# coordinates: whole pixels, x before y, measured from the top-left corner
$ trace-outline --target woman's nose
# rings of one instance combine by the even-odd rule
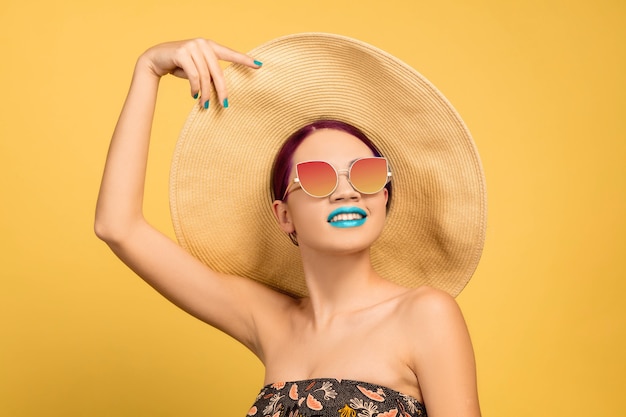
[[[338,201],[345,200],[356,200],[360,198],[360,193],[354,189],[348,178],[348,170],[342,170],[338,172],[338,182],[337,187],[334,192],[330,196],[332,200]]]

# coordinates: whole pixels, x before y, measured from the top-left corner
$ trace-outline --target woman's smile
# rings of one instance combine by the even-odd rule
[[[367,219],[367,213],[362,209],[358,207],[346,206],[333,210],[328,216],[327,220],[330,225],[334,227],[341,228],[357,227],[363,225]]]

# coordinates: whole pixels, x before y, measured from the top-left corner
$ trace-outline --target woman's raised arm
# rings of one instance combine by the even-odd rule
[[[148,283],[184,310],[235,337],[254,351],[257,347],[253,315],[270,313],[257,300],[271,301],[268,305],[279,306],[288,299],[251,280],[223,275],[212,271],[164,235],[148,224],[143,215],[142,207],[149,142],[159,82],[164,75],[170,74],[189,80],[192,96],[201,96],[200,105],[207,106],[201,97],[209,97],[211,89],[215,88],[221,104],[227,97],[227,90],[218,60],[224,60],[256,68],[261,66],[251,58],[208,40],[197,39],[163,44],[148,49],[137,61],[129,91],[110,144],[96,209],[95,230],[97,236],[106,242],[116,255]]]

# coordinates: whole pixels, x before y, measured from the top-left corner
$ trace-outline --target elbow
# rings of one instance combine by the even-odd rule
[[[119,232],[116,232],[114,227],[112,227],[108,224],[100,220],[96,219],[94,223],[94,231],[96,236],[101,240],[108,244],[112,243],[117,240],[119,240]]]
[[[93,229],[96,236],[101,240],[110,245],[126,240],[133,229],[144,221],[143,214],[139,208],[129,207],[118,202],[107,202],[99,200],[95,208]]]
[[[96,236],[110,246],[123,241],[129,234],[130,227],[119,222],[106,221],[97,215],[94,224],[94,232]]]
[[[110,232],[110,228],[105,224],[97,219],[94,223],[94,232],[97,237],[101,240],[107,242],[110,238],[111,233]]]

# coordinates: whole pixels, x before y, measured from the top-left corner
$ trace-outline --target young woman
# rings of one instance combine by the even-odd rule
[[[332,35],[306,34],[273,41],[249,56],[204,39],[165,43],[148,49],[137,61],[129,92],[112,139],[97,204],[95,230],[119,258],[159,292],[187,312],[235,338],[258,356],[266,368],[265,385],[248,414],[259,416],[420,416],[479,416],[474,357],[466,325],[453,296],[465,285],[477,263],[484,236],[484,189],[481,169],[468,133],[451,106],[422,77],[379,50],[353,40]],[[153,228],[142,215],[142,204],[149,139],[160,78],[168,74],[189,80],[190,95],[200,99],[182,133],[172,174],[172,208],[176,231],[183,248]],[[233,70],[225,76],[218,61],[231,61]],[[411,140],[418,130],[429,142]],[[427,122],[414,121],[417,106],[420,117]],[[272,180],[273,203],[267,185]]]

